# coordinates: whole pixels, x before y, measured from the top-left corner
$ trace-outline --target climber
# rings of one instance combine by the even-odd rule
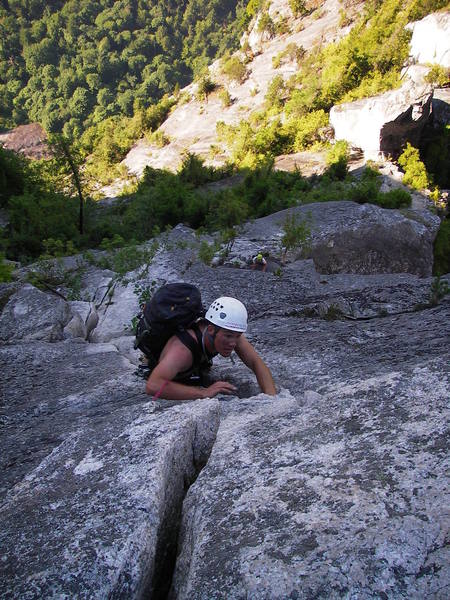
[[[267,267],[267,262],[263,256],[262,253],[258,253],[257,255],[253,257],[251,268],[254,270],[258,270],[264,272],[266,271]]]
[[[220,297],[211,304],[204,318],[196,322],[192,328],[187,330],[192,340],[187,346],[175,335],[170,338],[162,350],[158,363],[149,376],[146,386],[146,394],[167,399],[177,400],[211,398],[219,394],[235,394],[237,389],[233,384],[223,381],[218,381],[206,387],[201,387],[201,374],[211,366],[213,357],[219,354],[224,357],[230,357],[234,350],[248,368],[254,372],[262,392],[272,395],[276,394],[275,385],[270,370],[244,335],[247,328],[247,309],[238,299],[227,297]],[[197,377],[197,385],[193,385],[193,375]],[[193,343],[192,349],[188,348]]]

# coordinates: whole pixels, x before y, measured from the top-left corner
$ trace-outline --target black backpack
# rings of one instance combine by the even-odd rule
[[[134,345],[135,349],[139,348],[147,358],[149,366],[152,370],[158,362],[161,353],[166,343],[173,335],[177,335],[193,353],[195,361],[201,350],[188,333],[183,333],[199,318],[206,314],[202,303],[200,290],[195,286],[187,283],[172,283],[160,287],[146,304],[139,318],[136,330],[136,339]]]

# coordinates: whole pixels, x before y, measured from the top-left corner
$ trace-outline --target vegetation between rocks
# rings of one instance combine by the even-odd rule
[[[328,168],[323,176],[307,180],[298,172],[282,172],[273,170],[273,160],[269,158],[252,168],[242,169],[240,182],[232,187],[223,186],[217,190],[208,186],[223,179],[237,172],[230,166],[218,169],[204,166],[202,159],[188,153],[178,174],[147,167],[135,191],[111,207],[98,208],[92,200],[87,199],[84,206],[85,226],[81,234],[79,228],[79,200],[64,193],[64,189],[51,190],[55,177],[50,175],[50,162],[40,172],[37,163],[31,164],[24,160],[8,162],[10,153],[0,149],[4,179],[13,181],[9,193],[2,196],[2,205],[8,209],[10,222],[0,237],[1,249],[9,259],[25,262],[50,253],[54,255],[69,254],[91,248],[97,248],[110,251],[114,270],[122,273],[129,265],[128,258],[122,268],[119,247],[127,247],[127,256],[135,252],[137,262],[141,257],[136,245],[157,235],[166,228],[182,222],[196,229],[204,228],[210,231],[222,231],[225,238],[246,220],[265,216],[296,205],[346,199],[360,203],[369,202],[388,208],[409,207],[412,196],[404,189],[395,189],[384,193],[380,192],[380,177],[375,169],[367,167],[359,179],[355,179],[347,174],[347,157],[345,145],[330,151]],[[443,243],[440,235],[437,245],[438,252]],[[104,257],[104,267],[109,268]]]

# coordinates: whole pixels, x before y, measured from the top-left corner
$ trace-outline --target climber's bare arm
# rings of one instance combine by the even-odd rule
[[[276,395],[276,390],[274,381],[270,370],[256,351],[251,343],[242,335],[239,339],[235,349],[236,352],[245,365],[255,373],[259,385],[262,391],[263,392],[270,395]]]
[[[176,338],[171,338],[163,352],[160,361],[151,374],[146,385],[146,393],[153,396],[157,395],[162,398],[173,400],[189,400],[213,397],[219,394],[235,394],[236,388],[228,382],[220,381],[214,383],[206,388],[198,386],[190,386],[179,383],[173,381],[177,374],[187,370],[192,366],[193,359],[190,350]]]

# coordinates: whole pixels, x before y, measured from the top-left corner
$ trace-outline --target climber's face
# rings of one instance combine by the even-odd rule
[[[214,338],[214,350],[224,357],[229,357],[235,348],[242,334],[241,332],[237,332],[222,328],[217,328],[217,329],[213,326],[208,326],[212,328],[209,332]],[[217,331],[215,334],[215,330]]]
[[[230,356],[235,348],[242,333],[220,328],[218,332],[215,339],[215,343],[216,351],[223,356],[226,357]]]

